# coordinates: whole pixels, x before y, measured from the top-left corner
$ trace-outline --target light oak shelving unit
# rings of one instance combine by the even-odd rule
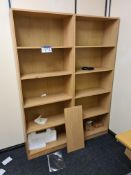
[[[20,96],[25,129],[25,140],[27,153],[29,160],[62,148],[66,146],[66,138],[64,112],[64,108],[65,108],[77,105],[82,105],[83,109],[83,121],[85,126],[86,121],[91,120],[103,123],[103,126],[98,128],[94,128],[90,131],[86,131],[84,126],[85,134],[85,139],[89,139],[96,136],[106,133],[108,128],[111,98],[115,59],[117,41],[119,24],[119,19],[117,18],[82,16],[70,14],[63,14],[13,9],[10,12],[12,30],[12,34],[14,39],[14,48],[16,55],[16,65],[18,76]],[[56,141],[48,144],[46,147],[41,149],[30,151],[28,147],[28,133],[43,131],[48,128],[56,128],[58,137]],[[39,126],[33,122],[35,118],[38,114],[48,117],[48,122],[43,126]],[[53,51],[52,53],[41,53],[41,47],[47,45],[51,46]],[[81,66],[93,66],[96,68],[91,71],[85,71],[81,70]],[[46,94],[48,95],[42,98],[42,94]]]
[[[112,89],[113,78],[116,52],[117,42],[119,23],[119,19],[113,18],[106,18],[85,16],[81,16],[77,15],[76,18],[76,30],[75,53],[75,84],[76,82],[75,89],[75,105],[83,105],[83,119],[85,134],[85,139],[94,138],[92,137],[98,136],[107,132],[108,132],[109,118],[110,108]],[[91,130],[86,130],[86,121],[92,121],[97,124],[101,123],[101,127],[92,127]],[[81,70],[81,66],[91,66],[96,68],[91,71],[87,71]]]

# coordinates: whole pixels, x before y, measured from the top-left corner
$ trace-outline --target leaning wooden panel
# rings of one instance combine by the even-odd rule
[[[67,108],[64,110],[65,118],[66,131],[67,143],[67,148],[68,152],[71,152],[79,149],[84,148],[84,140],[83,123],[82,110],[82,106],[76,106],[78,107],[74,106],[76,107]]]
[[[130,150],[127,148],[126,147],[125,154],[129,159],[130,161],[131,159],[131,150]]]

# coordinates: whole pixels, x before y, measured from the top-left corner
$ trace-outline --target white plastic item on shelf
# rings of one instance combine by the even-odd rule
[[[47,95],[47,93],[44,93],[40,96],[42,97],[46,97]]]
[[[55,129],[47,129],[46,131],[39,133],[34,132],[28,135],[28,138],[29,150],[33,150],[38,149],[45,147],[46,147],[46,144],[57,140],[57,133]]]
[[[47,143],[52,142],[57,140],[57,134],[55,129],[47,129],[45,133],[45,142]]]
[[[34,132],[30,134],[29,133],[28,138],[29,150],[33,150],[38,149],[45,147],[46,147],[46,144],[43,138],[44,134],[44,132],[39,134],[37,134]]]
[[[45,125],[47,122],[47,118],[43,118],[41,114],[40,116],[35,119],[34,122],[35,123],[39,125]]]

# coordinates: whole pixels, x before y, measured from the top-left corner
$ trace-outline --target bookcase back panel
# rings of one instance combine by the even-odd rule
[[[47,94],[47,96],[48,98],[48,95],[55,94],[63,93],[67,93],[67,89],[70,78],[70,76],[64,76],[62,77],[57,77],[49,78],[39,79],[33,80],[23,81],[22,85],[23,89],[23,94],[25,99],[28,98],[35,97],[39,97],[43,98],[43,99],[45,98],[40,96],[42,96],[42,94]]]
[[[117,48],[104,48],[102,51],[102,66],[107,68],[111,68],[114,69],[115,63],[116,50],[115,49]]]
[[[98,74],[93,74],[89,75],[85,74],[86,75],[77,75],[76,78],[76,91],[79,90],[89,89],[99,87],[100,85],[100,75]]]
[[[105,68],[112,69],[114,68],[115,60],[115,48],[82,48],[80,49],[76,49],[76,70],[79,70],[81,67],[86,66],[92,66],[96,68],[103,68],[101,67]]]
[[[59,136],[62,134],[66,135],[65,134],[65,125],[64,124],[60,126],[52,127],[56,130],[57,136],[57,138],[56,143],[58,139],[59,141]],[[31,150],[31,152],[35,152],[34,153],[38,151],[39,153],[40,149],[34,149],[36,150]],[[42,130],[35,133],[37,133],[40,132],[38,133],[45,131],[45,129]],[[51,143],[47,143],[47,147],[48,145],[49,144]],[[54,142],[55,142],[55,141],[54,140]],[[52,143],[53,143],[53,142],[52,141]],[[43,146],[43,148],[44,148],[44,147]],[[42,149],[42,148],[41,147],[41,149]]]
[[[83,109],[83,110],[87,109],[91,107],[97,106],[98,104],[98,99],[99,101],[98,96],[92,96],[94,97],[89,97],[81,98],[76,100],[76,105],[79,105],[77,106],[82,105]]]
[[[111,91],[113,83],[112,85],[113,81],[113,79],[114,71],[109,71],[111,72],[101,73],[100,81],[101,87],[107,90]]]
[[[83,49],[76,49],[76,70],[78,70],[82,68],[80,67],[86,66],[101,67],[102,67],[102,50],[98,48],[99,49],[92,49],[94,48],[90,49],[85,48]]]
[[[71,106],[69,105],[69,101],[65,102],[61,102],[50,104],[45,105],[36,107],[29,108],[25,110],[25,114],[28,120],[32,120],[31,119],[40,115],[41,115],[46,118],[54,115],[60,114],[64,114],[64,108]]]
[[[43,73],[59,71],[69,70],[71,62],[69,59],[71,59],[70,49],[53,49],[53,52],[49,54],[41,53],[41,50],[39,49],[35,49],[37,50],[20,50],[19,53],[19,60],[21,75],[33,73]]]
[[[59,136],[59,134],[64,133],[65,133],[65,125],[60,126],[56,127],[55,128],[57,132],[57,136]]]
[[[107,114],[105,115],[103,115],[97,116],[93,118],[84,120],[84,130],[87,132],[84,134],[91,134],[91,132],[95,132],[98,133],[98,131],[101,132],[108,129],[109,115]],[[87,123],[88,121],[92,121],[92,123],[93,121],[92,126],[90,130],[86,130]],[[96,124],[101,124],[101,126],[99,126],[97,125],[96,127]]]
[[[113,19],[108,21],[103,21],[93,20],[77,19],[76,24],[76,45],[79,46],[88,46],[92,45],[97,46],[111,45],[115,46],[116,44],[117,39],[117,35],[116,31],[118,30],[118,26],[119,24],[118,20]]]
[[[91,74],[77,75],[76,78],[76,91],[88,89],[95,88],[102,88],[107,90],[111,90],[112,84],[111,85],[113,73],[111,72],[107,72],[105,73],[95,73]]]
[[[104,26],[103,22],[86,21],[84,20],[78,20],[76,23],[76,45],[78,46],[82,46],[86,45],[84,46],[93,45],[102,45],[103,39],[103,34]]]
[[[16,36],[17,42],[17,46],[41,46],[45,45],[56,46],[62,46],[67,43],[64,42],[64,32],[65,26],[64,28],[65,23],[64,19],[59,18],[55,18],[39,17],[19,15],[15,15],[14,17]],[[69,28],[65,29],[68,30],[68,29]],[[70,16],[69,19],[70,21]],[[66,20],[68,20],[67,18]]]
[[[114,45],[114,47],[117,43],[118,35],[119,21],[118,19],[112,19],[114,20],[106,21],[104,26],[104,30],[103,34],[104,32],[103,44],[107,45],[106,44]]]
[[[82,105],[83,107],[83,109],[84,111],[94,107],[94,108],[101,107],[107,110],[109,110],[110,100],[109,102],[110,98],[110,94],[106,93],[108,94],[97,95],[88,97],[82,98],[76,100],[76,105]]]
[[[64,70],[68,70],[72,72],[73,72],[74,68],[74,49],[72,48],[70,49],[64,49]]]

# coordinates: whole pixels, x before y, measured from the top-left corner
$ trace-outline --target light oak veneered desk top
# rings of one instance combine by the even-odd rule
[[[131,130],[129,131],[127,131],[123,133],[116,135],[116,139],[124,145],[129,149],[131,150]]]

